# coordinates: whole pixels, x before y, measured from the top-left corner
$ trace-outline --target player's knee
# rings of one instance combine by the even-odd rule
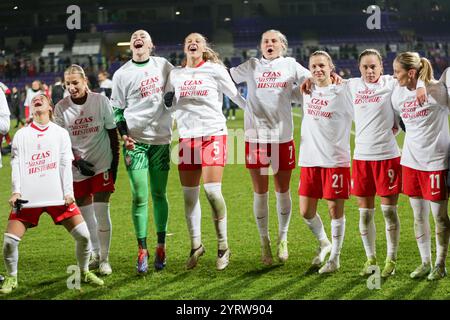
[[[366,226],[370,224],[373,218],[373,214],[371,214],[369,210],[363,210],[365,211],[360,211],[360,225]]]
[[[189,210],[191,209],[196,205],[199,200],[199,192],[200,188],[199,186],[193,187],[187,187],[183,186],[183,187],[184,200],[185,208]]]
[[[219,200],[223,198],[221,188],[221,183],[205,183],[204,186],[205,192],[207,197],[210,202],[214,202]]]
[[[166,201],[167,199],[167,195],[165,191],[159,190],[155,190],[157,191],[152,191],[151,193],[153,201],[156,202]]]
[[[15,235],[9,233],[5,233],[4,236],[3,248],[3,252],[4,256],[6,256],[13,252],[16,249],[19,244],[20,238]]]
[[[81,244],[86,245],[89,243],[90,239],[90,235],[87,226],[86,222],[83,221],[74,227],[70,232],[73,237],[77,242]]]
[[[133,195],[133,205],[137,207],[141,207],[147,205],[148,201],[148,196],[143,194],[135,194],[137,195]]]
[[[450,225],[450,222],[448,216],[438,216],[436,217],[435,218],[435,222],[438,229],[443,230],[449,229]]]

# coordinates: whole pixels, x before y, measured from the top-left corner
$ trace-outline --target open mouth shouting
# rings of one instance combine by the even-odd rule
[[[192,44],[188,46],[188,51],[192,53],[193,53],[197,52],[198,48],[196,44]]]
[[[143,47],[144,45],[144,41],[140,39],[138,39],[134,41],[133,44],[134,48],[139,49]]]
[[[40,107],[43,105],[42,101],[40,100],[35,100],[33,105],[35,108]]]
[[[271,54],[274,52],[274,49],[272,48],[268,48],[267,51],[270,55]]]

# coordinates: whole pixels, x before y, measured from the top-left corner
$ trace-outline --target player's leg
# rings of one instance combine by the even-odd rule
[[[379,161],[373,161],[373,169],[377,192],[381,197],[381,209],[384,217],[387,245],[387,254],[384,268],[381,274],[382,277],[386,277],[395,273],[395,272],[400,235],[400,223],[397,211],[398,196],[402,189],[402,171],[400,163],[400,157]]]
[[[290,182],[292,170],[295,168],[295,146],[294,141],[290,141],[290,142],[278,144],[271,144],[271,163],[274,174],[274,179],[277,204],[278,228],[278,243],[277,254],[278,258],[281,262],[285,262],[288,259],[287,236],[292,210],[292,202],[290,192]]]
[[[128,170],[128,175],[129,177],[132,195],[132,218],[138,245],[138,253],[137,264],[136,266],[138,274],[145,274],[148,270],[148,257],[149,255],[147,247],[148,211],[148,168]]]
[[[375,244],[376,236],[376,230],[374,218],[375,212],[374,203],[375,201],[373,196],[368,197],[359,197],[357,198],[359,210],[359,228],[360,234],[364,247],[366,255],[366,261],[363,268],[360,272],[360,275],[363,276],[369,275],[373,272],[370,269],[371,266],[377,265],[376,256],[376,248]]]
[[[271,249],[271,244],[269,232],[269,198],[268,187],[269,175],[261,173],[261,169],[248,169],[251,177],[254,192],[253,201],[253,211],[260,238],[261,250],[261,259],[264,265],[271,265],[273,262],[273,257]]]
[[[269,231],[269,202],[268,185],[269,183],[268,168],[270,164],[270,160],[268,154],[269,145],[265,143],[253,143],[245,142],[245,151],[246,167],[249,171],[251,177],[254,194],[253,199],[253,211],[260,238],[261,248],[261,259],[264,265],[271,265],[273,262],[273,256],[271,250],[271,245]]]
[[[109,260],[110,247],[112,235],[112,226],[110,214],[110,200],[111,192],[99,192],[94,194],[94,209],[97,222],[97,235],[99,240],[100,248],[100,257],[99,270],[100,274],[104,275],[108,275],[112,273],[112,269],[110,265]]]
[[[201,156],[202,154],[202,175],[204,184],[204,188],[207,198],[212,210],[212,216],[216,232],[216,236],[218,241],[218,251],[216,262],[216,268],[221,271],[228,266],[231,253],[228,245],[227,232],[227,207],[222,192],[222,178],[227,155],[227,135],[220,136],[204,137],[202,143]]]
[[[371,275],[370,266],[377,264],[376,259],[376,248],[375,244],[376,236],[376,230],[374,217],[375,213],[375,201],[376,187],[374,173],[372,170],[372,165],[373,161],[366,161],[354,159],[352,169],[352,194],[357,196],[357,200],[359,209],[359,229],[366,255],[366,261],[360,273],[361,276]]]
[[[277,254],[278,258],[281,262],[285,262],[288,258],[287,235],[289,227],[290,220],[292,212],[292,201],[290,191],[290,183],[292,170],[279,170],[274,176],[275,189],[277,206],[278,226],[278,237]]]
[[[448,215],[448,194],[446,182],[447,180],[447,171],[436,171],[432,172],[426,173],[424,178],[422,180],[422,184],[425,184],[425,179],[428,183],[427,184],[428,188],[425,192],[424,198],[428,199],[430,203],[431,209],[435,223],[436,251],[436,260],[435,265],[428,277],[428,280],[437,280],[443,278],[447,273],[445,265],[448,249],[450,233],[450,223]]]
[[[434,218],[435,224],[436,250],[436,260],[435,265],[432,271],[428,277],[429,280],[437,280],[443,278],[448,273],[445,266],[449,243],[450,231],[450,221],[448,215],[448,200],[442,200],[440,201],[430,201],[431,210]]]
[[[99,267],[100,259],[100,242],[98,236],[98,231],[97,219],[95,214],[95,210],[93,202],[93,198],[91,192],[89,179],[83,181],[74,183],[74,191],[77,205],[79,208],[88,228],[90,235],[90,240],[91,256],[89,265],[90,269],[96,269]]]
[[[138,245],[138,255],[136,267],[138,274],[146,274],[148,270],[148,258],[149,254],[147,249],[148,209],[148,170],[149,164],[147,155],[150,146],[145,144],[137,143],[134,150],[129,150],[123,149],[125,162],[129,179],[132,195],[132,218]]]
[[[327,203],[328,203],[329,214],[331,219],[331,227],[332,245],[330,254],[329,258],[327,262],[319,271],[320,274],[333,272],[337,271],[340,267],[340,255],[344,239],[345,233],[345,226],[344,205],[345,199],[328,199]]]
[[[321,168],[317,168],[301,167],[300,180],[298,191],[299,197],[300,213],[306,224],[318,241],[318,247],[317,252],[311,263],[313,269],[320,268],[327,256],[331,251],[331,244],[324,229],[324,226],[317,209],[318,200],[323,197],[322,188]]]
[[[191,243],[191,248],[189,256],[186,263],[186,268],[191,269],[196,266],[200,257],[206,252],[201,240],[201,210],[199,198],[200,192],[200,182],[202,171],[202,161],[201,156],[202,142],[202,138],[186,139],[181,138],[179,145],[179,162],[178,169],[180,182],[182,186],[184,199],[185,215],[187,225]]]
[[[18,249],[19,243],[26,231],[31,225],[25,222],[17,220],[10,220],[8,223],[7,229],[4,235],[3,248],[3,258],[7,273],[7,274],[0,288],[0,293],[4,294],[8,294],[18,286],[17,276],[18,272],[18,265],[19,253]]]
[[[327,256],[331,251],[331,243],[329,240],[325,231],[323,223],[317,210],[317,205],[319,199],[300,195],[299,199],[300,207],[300,213],[303,219],[308,227],[316,238],[318,242],[318,246],[316,254],[312,260],[311,264],[312,268],[317,269],[321,267],[325,260]]]
[[[397,212],[398,194],[388,196],[384,197],[381,197],[381,208],[384,218],[385,222],[385,226],[387,245],[387,254],[384,268],[381,274],[383,278],[394,274],[396,266],[397,260],[397,254],[399,245],[400,235],[400,224],[399,217]]]
[[[224,167],[222,166],[204,166],[202,169],[202,173],[205,192],[212,209],[212,216],[215,227],[218,244],[218,254],[216,264],[217,270],[223,270],[228,266],[230,255],[230,250],[228,245],[227,232],[227,209],[225,201],[223,197],[221,188],[222,186],[222,179]]]
[[[410,274],[410,278],[421,278],[427,276],[431,270],[431,236],[429,220],[429,213],[430,209],[429,205],[429,201],[424,199],[420,176],[421,175],[419,171],[403,166],[402,169],[402,175],[403,193],[409,196],[409,200],[414,216],[414,232],[422,263]]]
[[[191,250],[186,265],[187,269],[193,269],[197,264],[199,257],[204,254],[205,250],[201,240],[201,210],[199,198],[200,190],[200,180],[202,172],[201,167],[194,170],[184,170],[179,167],[179,177],[183,189],[184,199],[185,215],[191,242]]]
[[[426,276],[431,270],[431,234],[429,220],[429,202],[422,198],[414,197],[410,197],[410,204],[412,208],[414,216],[414,230],[417,243],[422,262],[422,264],[414,270],[411,274],[411,278],[420,278]]]
[[[77,260],[81,273],[81,280],[86,283],[90,283],[99,286],[103,286],[104,284],[103,280],[99,279],[93,272],[89,271],[90,245],[90,233],[88,229],[87,225],[83,219],[82,215],[78,214],[65,219],[60,222],[72,236],[76,243],[76,256]]]
[[[326,168],[322,169],[324,198],[327,199],[329,213],[331,220],[331,225],[332,247],[329,259],[325,265],[319,270],[319,273],[328,273],[336,271],[340,268],[340,254],[343,244],[345,233],[345,226],[346,222],[344,212],[344,206],[345,200],[349,198],[350,190],[350,168],[339,167],[337,168]]]
[[[166,236],[168,221],[168,214],[169,210],[166,190],[170,165],[170,150],[169,145],[156,146],[151,146],[149,154],[149,169],[151,193],[153,204],[153,210],[155,225],[157,236],[157,244],[155,252],[154,266],[156,270],[162,270],[166,264]]]

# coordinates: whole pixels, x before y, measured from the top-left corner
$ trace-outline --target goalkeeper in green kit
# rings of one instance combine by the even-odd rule
[[[153,46],[149,33],[143,30],[138,30],[131,35],[130,48],[132,52],[132,60],[127,62],[114,73],[111,101],[114,111],[116,124],[124,143],[123,152],[132,193],[132,215],[138,246],[137,273],[142,274],[147,273],[149,252],[147,246],[149,182],[153,205],[153,210],[157,236],[157,243],[154,261],[155,270],[162,270],[166,264],[166,251],[165,242],[168,218],[168,204],[166,191],[170,162],[170,148],[172,120],[169,112],[165,109],[163,101],[163,93],[166,79],[173,66],[164,58],[150,56]]]

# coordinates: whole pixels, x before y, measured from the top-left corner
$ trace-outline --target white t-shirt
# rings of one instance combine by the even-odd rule
[[[442,82],[435,82],[426,86],[428,97],[428,101],[420,106],[416,98],[416,91],[411,91],[404,87],[396,86],[392,95],[392,102],[394,109],[401,117],[405,125],[406,132],[401,160],[402,165],[418,170],[425,171],[435,171],[448,169],[448,153],[450,140],[448,123],[449,101],[447,89]]]
[[[0,135],[4,135],[9,132],[10,126],[10,113],[7,102],[5,94],[2,89],[1,91],[0,89]],[[2,166],[2,156],[0,151],[0,169]],[[1,139],[0,138],[0,147],[2,143]]]
[[[346,103],[345,92],[345,84],[337,85],[331,85],[324,87],[314,86],[311,95],[303,95],[302,100],[303,114],[301,128],[301,136],[299,156],[299,165],[303,167],[321,167],[325,168],[350,167],[350,135],[353,116],[353,107],[348,103]]]
[[[240,94],[225,67],[219,64],[207,61],[195,68],[185,67],[178,67],[172,70],[169,76],[166,88],[166,92],[175,91],[174,106],[171,108],[179,131],[180,138],[192,138],[205,136],[222,135],[227,135],[226,120],[222,112],[223,94],[226,95],[241,108],[245,108],[245,101]]]
[[[231,76],[236,83],[246,82],[248,88],[247,103],[244,116],[245,140],[249,142],[274,143],[283,143],[293,140],[293,121],[291,103],[292,102],[291,95],[295,84],[300,84],[311,75],[309,71],[298,63],[292,57],[280,57],[273,60],[251,58],[251,59],[236,67],[230,69]]]
[[[113,85],[113,84],[112,80],[108,79],[106,79],[100,83],[100,88],[111,89],[112,89]]]
[[[112,106],[123,109],[130,137],[141,143],[157,145],[169,144],[171,140],[172,130],[172,120],[170,114],[164,106],[163,94],[167,77],[170,71],[174,68],[166,59],[159,57],[150,57],[149,61],[145,64],[138,64],[134,63],[130,60],[114,73],[111,100]]]
[[[112,89],[113,85],[113,84],[112,80],[111,80],[107,78],[108,79],[106,79],[100,83],[100,89]],[[105,90],[103,90],[99,92],[99,93],[104,96],[107,96]]]
[[[107,171],[110,167],[112,160],[112,153],[107,129],[114,129],[116,126],[114,120],[113,112],[108,98],[97,93],[89,92],[86,101],[83,105],[74,104],[70,96],[63,99],[55,106],[55,123],[66,129],[69,133],[71,140],[73,152],[76,158],[80,157],[94,165],[95,175]],[[73,166],[73,173],[74,181],[80,181],[90,178],[81,174],[77,168]]]
[[[70,138],[66,130],[51,122],[45,126],[40,126],[34,122],[30,125],[20,129],[16,132],[12,145],[11,159],[12,173],[12,193],[21,193],[21,198],[30,201],[22,206],[25,208],[41,207],[63,205],[65,195],[69,195],[73,197],[73,185],[71,165],[73,159]]]
[[[394,127],[395,117],[391,102],[391,98],[392,90],[397,82],[392,76],[382,75],[376,83],[367,83],[361,78],[353,78],[348,80],[347,85],[349,103],[353,106],[354,110],[355,132],[355,140],[354,159],[372,161],[383,160],[395,158],[401,156],[398,147],[392,128]]]
[[[450,99],[450,67],[443,72],[443,73],[439,81],[445,83],[446,87],[447,87],[449,99]]]
[[[1,91],[0,89],[0,135],[4,135],[9,132],[10,126],[10,112],[6,98],[5,94],[2,89]],[[1,140],[0,143],[1,145]]]

